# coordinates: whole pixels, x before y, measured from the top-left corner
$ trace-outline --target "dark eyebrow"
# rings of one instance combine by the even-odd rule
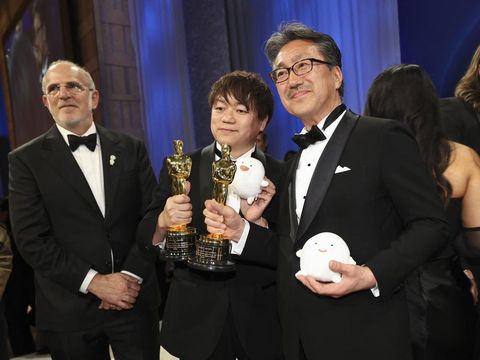
[[[296,55],[290,60],[292,60],[292,64],[296,62],[300,61],[304,59],[306,59],[311,55],[303,54],[304,53]],[[287,68],[285,64],[282,62],[280,62],[275,69],[283,68]]]

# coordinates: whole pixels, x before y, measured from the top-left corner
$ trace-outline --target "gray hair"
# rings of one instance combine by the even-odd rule
[[[294,40],[305,40],[313,42],[317,47],[318,51],[324,56],[324,60],[334,65],[327,65],[330,69],[334,66],[338,66],[341,70],[342,64],[341,53],[335,41],[330,35],[316,31],[299,22],[288,22],[280,24],[278,31],[272,34],[266,42],[264,52],[272,66],[282,47]],[[343,96],[344,88],[343,80],[339,90],[340,96]]]
[[[45,88],[46,84],[45,83],[45,78],[51,68],[59,64],[64,64],[69,65],[78,69],[87,79],[88,84],[87,85],[89,89],[95,90],[95,84],[92,77],[88,71],[86,69],[79,65],[71,61],[67,60],[64,60],[60,59],[62,60],[57,60],[49,64],[49,65],[42,79],[42,91],[44,94],[46,90]]]

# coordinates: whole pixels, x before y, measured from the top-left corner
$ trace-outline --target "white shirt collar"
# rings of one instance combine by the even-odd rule
[[[252,148],[243,154],[236,158],[232,157],[231,158],[232,161],[236,161],[239,159],[244,158],[251,157],[251,156],[255,150],[255,144]],[[218,150],[221,151],[221,145],[217,142],[215,142],[215,145]],[[218,158],[217,154],[216,157],[217,158]]]
[[[327,114],[316,126],[323,131],[326,136],[328,137],[327,133],[328,134],[332,134],[336,128],[339,122],[343,117],[346,112],[346,110],[345,110],[333,121],[327,129],[323,130],[322,129],[326,119],[330,114]],[[301,130],[300,134],[304,134],[308,132],[308,131],[305,127]]]

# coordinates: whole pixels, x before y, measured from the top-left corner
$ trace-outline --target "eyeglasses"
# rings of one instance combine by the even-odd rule
[[[94,89],[90,89],[83,85],[77,82],[73,81],[72,82],[68,82],[63,84],[52,84],[48,86],[46,90],[46,94],[50,96],[54,96],[58,95],[60,91],[62,86],[63,86],[68,93],[73,94],[79,94],[85,91],[85,90],[92,91]]]
[[[311,58],[307,58],[294,63],[291,67],[285,68],[279,68],[274,70],[269,73],[269,75],[276,84],[281,83],[288,80],[291,71],[298,76],[304,75],[312,71],[314,63],[323,64],[333,66],[335,65],[331,63],[326,61]]]

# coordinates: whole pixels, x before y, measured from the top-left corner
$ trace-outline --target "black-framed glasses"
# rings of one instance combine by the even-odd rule
[[[277,84],[288,80],[290,75],[290,71],[293,71],[297,76],[301,76],[311,72],[315,63],[328,65],[333,66],[335,65],[331,63],[326,61],[313,58],[306,58],[308,59],[303,59],[296,62],[290,67],[286,68],[280,68],[270,71],[269,75],[273,81]]]
[[[62,86],[66,89],[67,92],[75,94],[79,94],[87,90],[92,91],[94,90],[86,87],[88,86],[86,86],[74,81],[70,82],[67,82],[63,84],[53,84],[49,85],[46,89],[46,94],[50,96],[54,96],[58,95],[60,91]]]

